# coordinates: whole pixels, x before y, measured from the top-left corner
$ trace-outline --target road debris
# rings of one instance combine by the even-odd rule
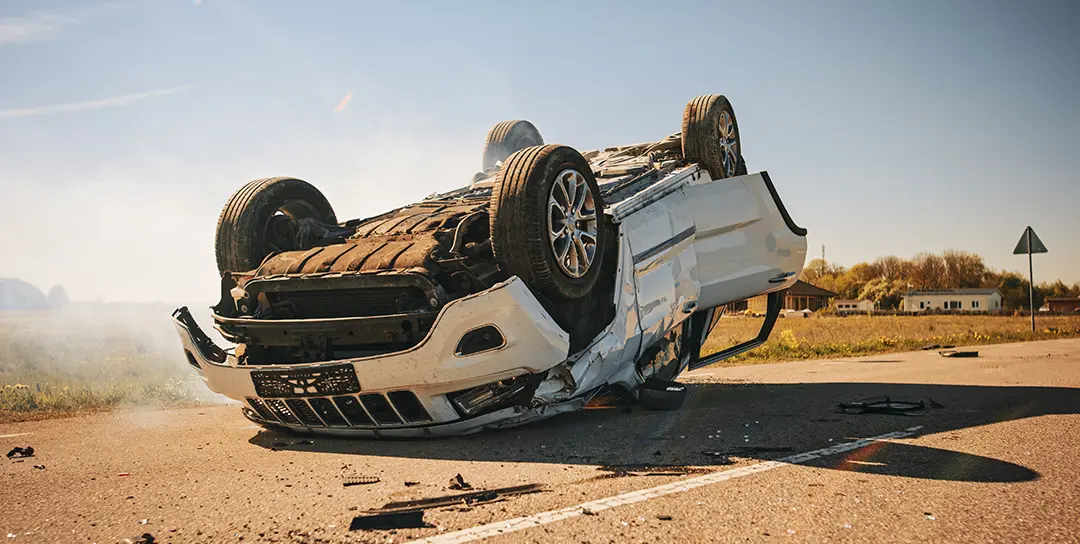
[[[22,457],[34,457],[34,447],[28,446],[24,448],[20,447],[16,447],[11,450],[7,453],[7,458]]]
[[[378,476],[343,476],[343,486],[346,487],[360,485],[367,485],[377,483],[381,481]]]
[[[972,358],[979,357],[979,352],[971,350],[947,350],[945,351],[939,351],[939,355],[943,357],[956,358]]]
[[[947,345],[931,344],[920,348],[920,350],[927,351],[942,349],[950,349],[956,347],[953,345]]]
[[[660,514],[656,516],[658,520],[665,521],[670,521],[674,519],[671,515],[664,514]]]
[[[910,415],[914,412],[924,410],[927,406],[925,402],[921,401],[916,402],[912,401],[894,400],[888,397],[882,399],[868,400],[849,403],[838,403],[836,412],[850,414],[869,414]]]
[[[144,533],[141,535],[136,537],[128,538],[123,539],[121,542],[125,544],[154,544],[158,542],[152,534],[148,533]]]
[[[131,476],[131,473],[127,472],[120,472],[122,473],[117,473],[117,476],[120,477],[126,477]]]
[[[702,452],[705,454],[717,456],[738,455],[750,453],[764,453],[787,452],[794,452],[794,448],[786,446],[737,446],[727,450]]]
[[[583,515],[594,516],[599,514],[595,511],[588,507],[582,507],[582,513]]]
[[[465,490],[472,489],[472,486],[464,480],[460,473],[453,477],[450,481],[449,489],[456,490]]]
[[[420,499],[387,503],[380,508],[363,511],[368,515],[376,515],[397,514],[422,511],[434,508],[463,505],[470,506],[494,502],[508,496],[541,492],[544,488],[544,484],[529,484],[524,485],[486,490],[480,490],[471,492]]]
[[[40,470],[46,470],[46,466],[44,465],[38,464],[40,465],[33,465],[33,468]]]
[[[423,520],[424,511],[411,511],[411,512],[391,513],[387,513],[358,516],[354,517],[349,528],[350,531],[364,530],[381,530],[396,529],[419,528],[427,528],[434,527]]]
[[[405,481],[404,484],[406,487],[410,487],[415,486],[420,484],[420,482],[412,481]]]
[[[664,465],[645,463],[640,464],[631,464],[609,465],[597,467],[597,470],[604,471],[610,473],[597,477],[600,478],[610,478],[634,476],[684,476],[690,474],[698,474],[711,472],[707,469],[696,467],[690,467],[682,465]]]

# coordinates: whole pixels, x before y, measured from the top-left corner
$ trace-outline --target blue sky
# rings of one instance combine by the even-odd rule
[[[478,166],[485,131],[501,119],[533,120],[547,140],[587,149],[660,138],[678,130],[684,104],[696,94],[723,93],[734,104],[750,170],[768,169],[796,221],[808,228],[812,256],[826,244],[828,259],[845,265],[887,254],[904,256],[953,248],[979,252],[992,267],[1025,271],[1027,260],[1010,254],[1025,225],[1031,224],[1051,251],[1036,258],[1036,280],[1080,281],[1080,32],[1080,7],[1074,2],[611,2],[286,2],[227,0],[139,2],[4,1],[0,6],[0,181],[6,197],[0,219],[0,277],[21,277],[44,288],[62,282],[75,299],[208,301],[217,290],[212,244],[216,217],[229,194],[249,178],[289,174],[317,184],[344,218],[364,216],[466,183]]]

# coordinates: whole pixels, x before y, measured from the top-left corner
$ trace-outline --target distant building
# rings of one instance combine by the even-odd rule
[[[828,306],[830,300],[836,297],[836,294],[803,281],[799,280],[786,292],[783,310],[808,310],[815,311]],[[756,314],[764,314],[767,310],[767,295],[762,295],[747,300],[747,309]]]
[[[1071,313],[1080,311],[1080,297],[1049,297],[1045,299],[1046,309],[1052,313]]]
[[[903,298],[902,307],[905,312],[919,312],[933,310],[941,311],[988,312],[1002,310],[1002,294],[995,288],[959,288],[957,289],[923,290],[910,291]]]
[[[853,300],[837,299],[832,302],[838,313],[867,313],[875,311],[875,302],[868,300]]]

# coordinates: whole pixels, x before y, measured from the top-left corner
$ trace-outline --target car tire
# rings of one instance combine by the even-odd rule
[[[279,177],[253,180],[243,186],[232,195],[220,214],[215,235],[216,260],[219,272],[245,272],[255,269],[271,253],[302,248],[289,246],[288,239],[288,226],[300,219],[312,219],[325,224],[337,224],[336,216],[329,202],[319,190],[307,182],[295,178]]]
[[[638,389],[638,396],[639,404],[644,408],[649,410],[668,411],[679,409],[684,403],[688,393],[686,386],[677,382],[650,378]]]
[[[603,216],[603,204],[598,186],[588,161],[572,148],[558,144],[525,148],[510,155],[498,174],[493,186],[489,219],[495,261],[504,273],[520,277],[527,285],[554,300],[563,301],[583,299],[592,291],[600,276],[607,243],[607,224]]]
[[[696,97],[689,102],[684,110],[682,125],[682,142],[683,156],[687,159],[698,163],[709,172],[712,179],[719,179],[746,174],[745,162],[742,156],[742,147],[736,118],[732,107],[727,98],[722,95],[705,95]]]
[[[531,122],[523,120],[511,120],[501,122],[492,127],[488,133],[485,142],[482,160],[483,171],[486,171],[494,167],[500,162],[505,162],[508,157],[515,152],[528,147],[545,145],[539,132]]]

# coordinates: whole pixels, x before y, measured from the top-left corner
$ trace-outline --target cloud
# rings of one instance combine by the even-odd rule
[[[33,107],[0,110],[0,120],[12,118],[90,111],[123,106],[146,99],[179,93],[191,89],[194,85],[187,85],[179,87],[128,94],[97,100],[82,102]]]
[[[58,35],[61,29],[81,22],[73,17],[49,11],[32,13],[28,15],[15,17],[0,17],[0,45],[7,44],[16,44],[46,41]]]
[[[350,89],[343,98],[338,104],[335,108],[335,113],[339,113],[345,109],[348,104],[351,100],[353,95],[352,91]]]

